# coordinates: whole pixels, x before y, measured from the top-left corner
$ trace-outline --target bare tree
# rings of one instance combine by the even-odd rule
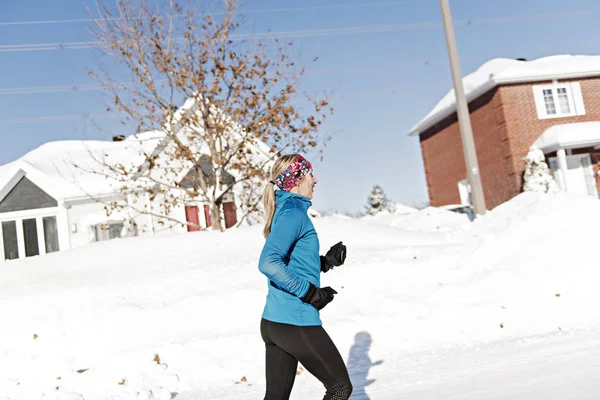
[[[259,43],[247,35],[236,34],[241,24],[236,12],[240,4],[234,0],[222,0],[220,14],[198,13],[199,6],[190,1],[183,5],[171,0],[161,7],[148,0],[97,0],[94,15],[95,21],[93,31],[99,43],[98,47],[110,60],[98,63],[97,69],[88,72],[110,95],[110,111],[121,112],[123,126],[135,125],[135,133],[154,131],[164,135],[164,139],[156,149],[140,151],[144,162],[131,165],[102,163],[104,173],[122,184],[122,190],[130,195],[143,193],[159,203],[162,215],[168,215],[174,208],[196,199],[210,204],[212,225],[214,229],[222,230],[220,207],[226,198],[236,192],[244,218],[258,211],[264,181],[273,158],[282,152],[322,152],[326,140],[317,132],[327,114],[333,112],[325,96],[317,98],[299,93],[299,80],[305,69],[296,64],[292,44],[268,38]],[[125,206],[114,202],[111,209]]]

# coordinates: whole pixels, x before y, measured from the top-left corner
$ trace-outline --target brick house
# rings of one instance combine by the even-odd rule
[[[570,192],[598,196],[600,160],[600,114],[600,56],[552,56],[531,61],[506,59],[495,59],[486,63],[463,80],[469,106],[475,144],[487,208],[491,209],[517,195],[522,189],[522,177],[525,167],[524,158],[532,146],[542,150],[561,189]],[[470,204],[469,191],[454,94],[451,90],[432,111],[411,130],[410,136],[419,136],[431,205]]]

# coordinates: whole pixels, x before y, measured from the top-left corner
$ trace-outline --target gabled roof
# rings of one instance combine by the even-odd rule
[[[466,96],[469,103],[499,85],[507,84],[577,78],[600,76],[600,56],[586,56],[558,55],[556,56],[546,57],[530,61],[524,61],[502,58],[493,59],[487,62],[474,72],[464,78],[463,83]],[[454,90],[450,90],[423,119],[412,128],[409,134],[411,136],[419,135],[440,121],[456,112],[456,102]]]
[[[15,186],[26,176],[39,187],[39,188],[58,201],[63,200],[60,191],[47,177],[47,176],[23,159],[20,159],[16,161],[0,167],[0,202],[2,202]]]
[[[556,151],[561,148],[566,149],[573,148],[591,147],[600,144],[600,121],[588,121],[590,122],[573,123],[557,125],[548,128],[535,142],[531,147],[541,150],[546,154]]]

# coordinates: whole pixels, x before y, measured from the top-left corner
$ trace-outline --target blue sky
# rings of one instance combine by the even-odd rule
[[[418,139],[406,136],[411,127],[422,118],[451,87],[451,83],[438,0],[314,0],[296,1],[250,0],[245,3],[247,29],[255,32],[365,27],[384,25],[414,24],[414,28],[389,32],[298,38],[292,39],[307,60],[318,55],[319,61],[308,71],[303,84],[310,91],[334,90],[333,105],[336,111],[323,128],[335,136],[327,148],[323,161],[314,160],[315,174],[319,180],[313,202],[317,210],[360,211],[374,184],[380,184],[391,200],[411,205],[425,203],[428,198]],[[83,1],[76,0],[51,1],[43,0],[0,1],[0,165],[11,161],[47,141],[90,138],[108,140],[107,136],[80,118],[84,114],[103,113],[103,92],[75,90],[51,93],[28,93],[8,94],[6,89],[90,84],[86,70],[97,65],[94,50],[7,51],[7,45],[77,42],[91,40],[87,23],[9,24],[15,22],[81,19],[88,17]],[[600,5],[593,0],[451,0],[463,73],[469,73],[489,59],[499,57],[532,59],[553,54],[600,54]],[[123,133],[114,119],[101,121],[102,126],[116,133]],[[69,116],[66,120],[42,118]]]

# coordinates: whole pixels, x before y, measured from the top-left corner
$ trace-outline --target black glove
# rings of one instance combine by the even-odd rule
[[[320,256],[321,266],[321,271],[325,273],[334,267],[340,266],[344,263],[347,253],[345,245],[340,241],[340,242],[331,247],[325,256]]]
[[[315,307],[318,310],[320,310],[326,306],[330,302],[334,299],[334,295],[338,293],[330,287],[320,288],[315,287],[311,282],[309,288],[306,294],[301,299],[303,302],[308,303]]]

